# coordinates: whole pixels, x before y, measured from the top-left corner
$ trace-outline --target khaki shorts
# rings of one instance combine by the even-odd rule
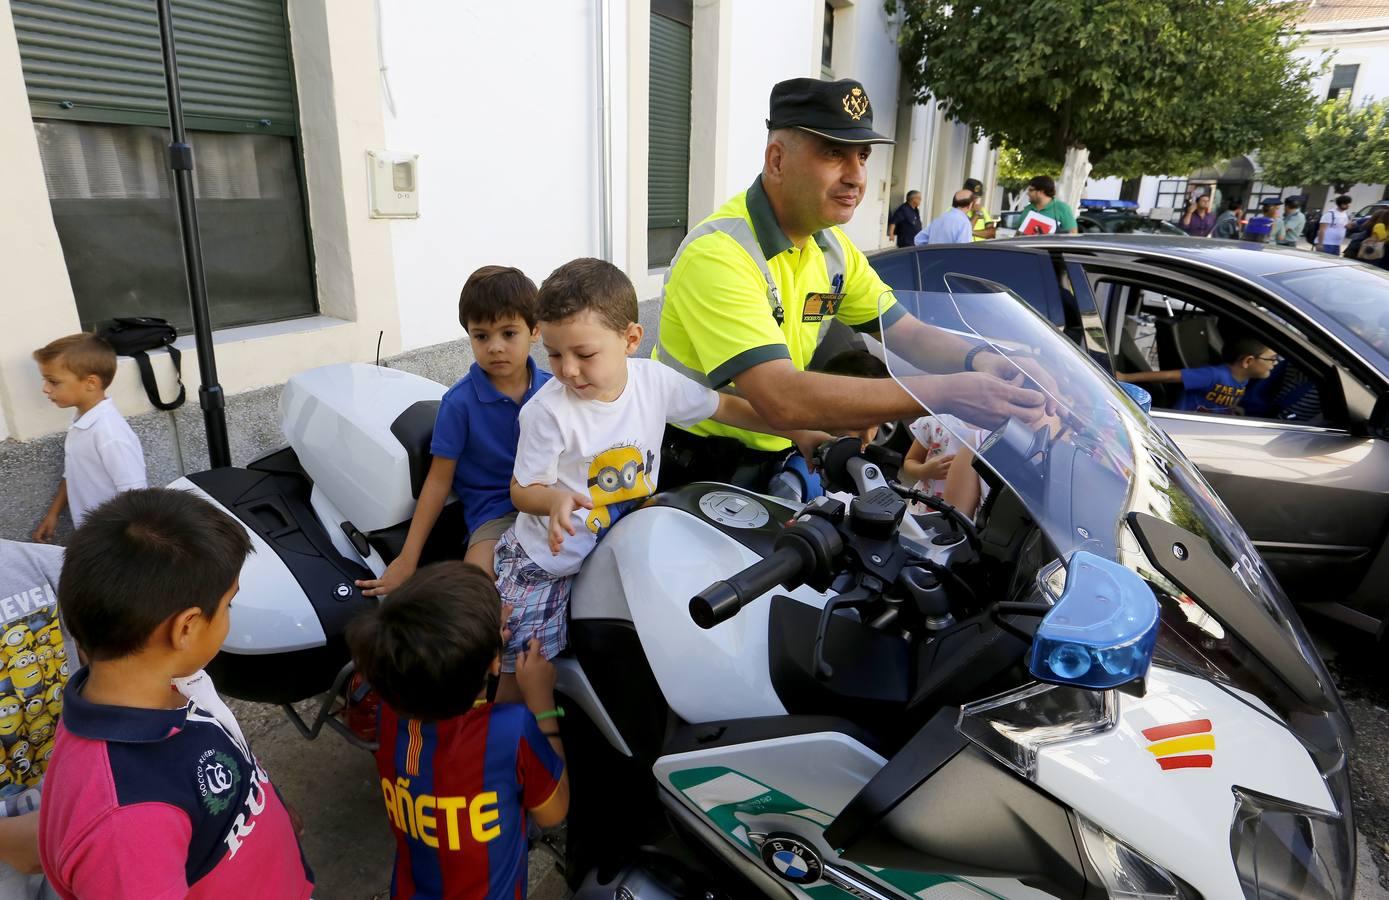
[[[485,541],[498,541],[507,530],[513,526],[517,518],[517,512],[513,512],[487,521],[478,526],[474,531],[469,534],[466,548],[471,549],[475,544]]]

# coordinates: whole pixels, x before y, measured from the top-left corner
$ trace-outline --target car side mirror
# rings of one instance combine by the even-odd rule
[[[1389,410],[1385,408],[1376,394],[1358,380],[1352,373],[1338,364],[1335,369],[1337,383],[1345,405],[1348,422],[1351,426],[1363,427],[1376,425]]]

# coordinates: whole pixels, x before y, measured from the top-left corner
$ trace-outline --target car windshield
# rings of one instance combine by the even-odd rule
[[[1329,319],[1339,336],[1377,367],[1389,370],[1389,271],[1364,265],[1331,265],[1269,276],[1270,281],[1280,286]]]

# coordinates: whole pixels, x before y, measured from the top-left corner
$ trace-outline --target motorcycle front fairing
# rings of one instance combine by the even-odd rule
[[[1110,378],[1014,295],[997,285],[972,278],[947,275],[948,294],[885,294],[883,304],[901,304],[914,318],[954,333],[971,346],[1006,359],[1014,384],[1041,392],[1047,405],[1031,423],[1014,418],[988,430],[976,457],[1018,496],[1063,561],[1080,549],[1117,562],[1143,575],[1159,600],[1162,625],[1146,692],[1115,693],[1111,727],[1075,740],[1042,740],[1032,746],[1034,781],[1102,829],[1211,896],[1265,895],[1349,897],[1355,852],[1347,757],[1352,734],[1334,684],[1290,604],[1229,512],[1191,464]],[[890,372],[905,389],[923,398],[922,361],[918,348],[901,346],[890,327],[883,338]],[[1065,579],[1057,565],[1039,574],[1040,583]],[[1125,785],[1113,794],[1094,792],[1097,784]],[[1120,795],[1139,799],[1137,805],[1115,802]],[[1028,742],[1019,727],[1011,737]],[[1264,872],[1253,864],[1262,853]]]

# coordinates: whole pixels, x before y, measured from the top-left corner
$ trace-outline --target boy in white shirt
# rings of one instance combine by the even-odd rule
[[[537,300],[538,327],[554,376],[522,407],[511,497],[519,513],[516,524],[503,535],[496,548],[495,571],[503,602],[514,608],[507,626],[511,636],[504,650],[498,703],[519,699],[513,673],[517,651],[537,638],[543,656],[550,659],[566,646],[568,604],[573,577],[603,534],[625,513],[656,492],[665,424],[690,424],[710,419],[742,429],[774,433],[745,400],[710,390],[654,360],[632,358],[643,338],[635,289],[620,269],[600,259],[577,259],[558,268],[542,283]],[[786,433],[807,456],[828,435],[819,432]]]
[[[106,393],[117,369],[117,355],[107,342],[92,334],[81,333],[60,338],[32,353],[43,379],[43,392],[56,407],[76,409],[76,416],[67,434],[64,447],[64,474],[50,508],[31,536],[36,542],[49,543],[57,530],[58,518],[65,505],[70,509],[74,527],[80,526],[88,512],[122,491],[147,487],[144,458],[139,440]]]

